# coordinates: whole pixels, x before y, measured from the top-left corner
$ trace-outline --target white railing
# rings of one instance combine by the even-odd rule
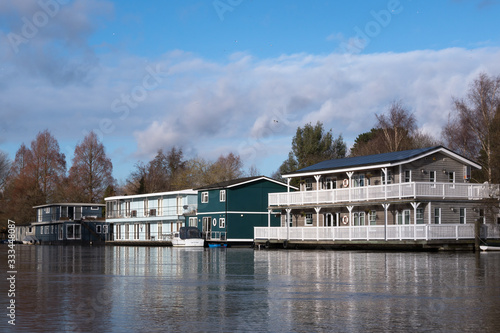
[[[457,198],[474,200],[498,196],[499,189],[499,185],[455,183],[428,183],[411,182],[405,183],[347,188],[329,190],[270,193],[268,197],[269,202],[269,206],[288,206],[314,204],[321,204],[377,200],[396,199],[425,197],[428,198]]]
[[[463,239],[474,239],[474,224],[443,224],[439,225],[433,224],[414,224],[412,225],[395,225],[351,226],[329,227],[291,227],[287,229],[286,227],[254,227],[254,236],[256,240],[299,240],[303,241],[346,240],[410,240]]]

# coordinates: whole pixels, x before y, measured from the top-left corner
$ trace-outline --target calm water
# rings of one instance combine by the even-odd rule
[[[0,331],[37,332],[262,332],[383,332],[387,331],[464,332],[498,332],[500,328],[500,253],[393,253],[367,252],[229,249],[197,249],[122,247],[18,246],[16,250],[16,330],[7,324],[8,286],[4,277],[0,285],[3,312]],[[1,272],[6,277],[7,246],[1,246]]]

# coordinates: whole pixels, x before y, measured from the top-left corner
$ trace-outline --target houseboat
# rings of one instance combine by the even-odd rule
[[[198,210],[195,218],[190,218],[189,225],[198,227],[203,233],[209,246],[239,245],[252,244],[254,239],[254,227],[272,226],[279,227],[281,210],[268,209],[268,193],[285,192],[290,189],[286,184],[264,176],[255,176],[221,182],[198,188]]]
[[[197,206],[197,191],[190,189],[186,190],[133,195],[116,196],[105,198],[106,206],[106,221],[113,223],[113,242],[127,244],[171,245],[172,234],[179,231],[181,227],[185,226],[186,214],[191,216],[196,212]]]
[[[84,203],[52,203],[33,207],[36,213],[35,221],[27,225],[21,225],[17,226],[16,235],[18,240],[26,244],[96,244],[103,243],[111,238],[110,229],[109,225],[103,217],[103,212],[104,204]]]
[[[293,178],[299,181],[300,191],[269,193],[269,209],[281,211],[281,226],[255,227],[255,243],[278,244],[285,246],[297,246],[357,247],[366,248],[368,244],[375,247],[432,248],[473,247],[475,235],[474,223],[479,220],[489,236],[498,236],[497,217],[488,213],[492,205],[498,209],[499,185],[471,183],[471,170],[480,168],[479,164],[442,146],[324,161],[283,176],[289,184]]]

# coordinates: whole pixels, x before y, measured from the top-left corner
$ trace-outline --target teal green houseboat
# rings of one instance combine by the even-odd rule
[[[276,180],[263,176],[256,176],[231,180],[210,185],[198,189],[198,210],[195,218],[189,217],[189,225],[198,227],[204,234],[208,244],[226,245],[237,244],[252,244],[254,237],[254,227],[265,227],[280,226],[280,210],[273,211],[268,209],[268,193],[287,192],[287,185]]]

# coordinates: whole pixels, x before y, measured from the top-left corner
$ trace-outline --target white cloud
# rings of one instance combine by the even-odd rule
[[[495,75],[500,73],[500,48],[485,48],[470,50],[454,48],[436,51],[426,50],[403,53],[387,53],[347,56],[336,53],[325,55],[300,54],[284,55],[278,58],[258,60],[247,54],[235,54],[225,63],[217,63],[180,51],[170,52],[152,62],[146,58],[99,56],[97,69],[85,83],[61,86],[42,76],[29,72],[15,72],[20,64],[13,62],[4,63],[5,70],[0,72],[0,89],[0,102],[3,106],[1,141],[30,142],[38,131],[49,128],[59,140],[82,140],[84,131],[95,129],[101,130],[105,142],[114,142],[109,152],[138,149],[130,158],[147,160],[160,148],[168,148],[174,145],[207,158],[216,158],[220,153],[232,151],[243,156],[247,167],[254,164],[266,174],[280,167],[275,161],[286,159],[292,138],[298,126],[311,122],[322,121],[326,129],[332,128],[335,136],[341,133],[350,145],[359,133],[369,131],[375,122],[374,114],[384,112],[392,101],[400,99],[414,111],[420,127],[439,138],[440,131],[452,109],[451,96],[463,96],[469,83],[482,71]],[[162,68],[156,79],[152,79],[150,69]],[[120,148],[117,137],[126,137]],[[131,103],[120,102],[118,109],[113,102],[127,100]]]

